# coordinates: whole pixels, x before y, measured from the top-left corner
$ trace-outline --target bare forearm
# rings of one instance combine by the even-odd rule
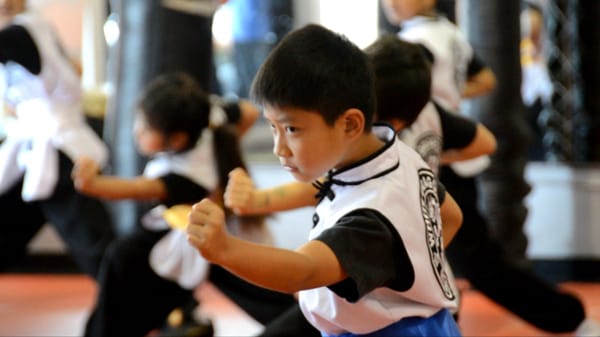
[[[268,246],[253,243],[248,241],[244,241],[236,238],[231,238],[231,244],[230,253],[225,256],[221,256],[222,260],[215,260],[214,262],[220,265],[234,274],[256,285],[273,290],[286,293],[294,293],[305,288],[317,286],[309,283],[311,272],[310,273],[311,265],[309,258],[294,251]]]
[[[486,68],[478,73],[470,77],[465,84],[462,94],[463,98],[472,98],[480,96],[486,94],[490,92],[496,88],[496,79],[495,75],[491,69]]]
[[[267,207],[272,211],[282,211],[309,206],[314,206],[316,203],[315,193],[316,194],[318,190],[308,183],[293,182],[293,183],[272,188],[264,191],[265,196],[262,197],[263,207]]]
[[[244,210],[244,214],[266,214],[276,212],[289,210],[309,206],[314,206],[316,202],[315,195],[317,191],[312,185],[304,183],[294,182],[271,188],[256,190],[252,199],[251,205]]]
[[[164,191],[158,185],[154,186],[156,182],[144,179],[128,179],[112,176],[98,176],[93,179],[84,185],[78,186],[78,190],[85,194],[100,198],[113,200],[126,199],[143,200],[162,199],[164,195]]]
[[[222,266],[243,279],[262,287],[282,292],[294,293],[300,290],[333,284],[347,277],[336,256],[330,248],[323,242],[316,240],[310,240],[294,251],[250,242],[228,234],[225,228],[225,213],[216,203],[209,199],[204,199],[194,205],[188,216],[189,220],[186,230],[188,234],[188,240],[207,260]]]
[[[484,155],[491,155],[496,151],[497,145],[496,139],[489,129],[482,124],[478,122],[476,133],[474,138],[469,145],[461,149],[454,149],[442,152],[441,161],[442,164],[449,164],[454,162],[468,160]]]

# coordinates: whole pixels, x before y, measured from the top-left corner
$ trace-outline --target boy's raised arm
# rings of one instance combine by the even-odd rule
[[[258,244],[240,239],[227,233],[225,225],[224,211],[215,203],[209,199],[205,199],[194,205],[189,215],[189,223],[187,227],[188,240],[206,259],[223,267],[242,278],[250,282],[263,287],[281,292],[294,293],[300,290],[328,285],[343,280],[347,276],[333,252],[326,244],[317,240],[311,240],[295,251],[271,246]]]
[[[279,211],[283,211],[308,206],[314,206],[318,200],[314,197],[318,190],[309,183],[296,182],[292,182],[269,188],[261,189],[256,189],[251,178],[245,170],[241,168],[236,168],[229,173],[229,180],[224,195],[225,205],[230,208],[237,214],[266,214]]]
[[[459,161],[469,160],[484,155],[490,155],[496,151],[497,143],[496,138],[490,130],[481,123],[476,123],[476,131],[473,139],[466,147],[459,149],[455,149],[444,151],[441,156],[441,164],[450,164]]]
[[[131,199],[142,200],[163,199],[167,196],[167,192],[163,182],[159,179],[149,179],[142,176],[130,178],[122,178],[114,176],[102,175],[98,166],[95,161],[89,158],[80,158],[75,162],[72,173],[75,189],[84,194],[105,199]]]

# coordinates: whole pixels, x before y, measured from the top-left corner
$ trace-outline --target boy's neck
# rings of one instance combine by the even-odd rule
[[[372,132],[361,135],[357,140],[350,147],[347,155],[344,161],[339,163],[336,167],[336,169],[340,169],[346,167],[362,160],[369,157],[374,153],[380,150],[385,144],[385,142],[378,138],[376,134]]]
[[[435,8],[431,8],[433,9],[428,9],[423,11],[418,14],[419,16],[430,17],[435,17],[439,16],[439,14],[436,10]]]

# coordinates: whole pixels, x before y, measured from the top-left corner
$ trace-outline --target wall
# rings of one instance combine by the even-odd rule
[[[526,170],[526,179],[532,186],[532,190],[525,200],[529,211],[525,229],[529,239],[528,256],[535,259],[558,259],[571,258],[600,259],[600,168],[596,166],[576,167],[562,164],[544,163],[530,163]]]

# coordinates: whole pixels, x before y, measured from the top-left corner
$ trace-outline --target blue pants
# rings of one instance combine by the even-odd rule
[[[395,336],[402,337],[415,337],[420,336],[424,337],[435,336],[462,336],[462,335],[451,313],[447,309],[443,309],[429,318],[415,317],[408,317],[384,328],[371,333],[360,335],[352,333],[344,333],[335,337],[352,337],[356,336],[373,337],[391,337]],[[334,337],[329,335],[323,334],[324,337]]]

